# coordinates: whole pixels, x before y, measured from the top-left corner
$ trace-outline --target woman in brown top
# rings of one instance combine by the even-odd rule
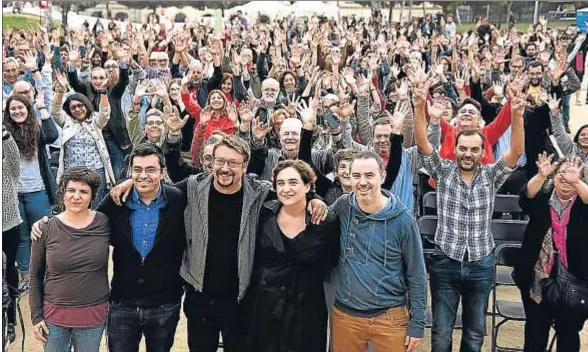
[[[31,314],[35,338],[44,343],[44,352],[69,351],[70,339],[75,351],[98,352],[108,312],[109,287],[107,273],[110,229],[108,219],[104,214],[91,210],[90,206],[100,185],[101,178],[97,171],[84,167],[73,167],[65,171],[58,188],[57,198],[64,211],[40,226],[44,235],[32,245],[30,300]]]

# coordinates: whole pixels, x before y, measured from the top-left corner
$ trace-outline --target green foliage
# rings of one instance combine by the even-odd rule
[[[7,28],[17,29],[30,28],[36,28],[39,23],[44,23],[44,18],[39,22],[39,16],[23,15],[4,14],[2,18],[2,26],[3,30]],[[61,25],[61,22],[54,20],[53,25],[57,27]]]

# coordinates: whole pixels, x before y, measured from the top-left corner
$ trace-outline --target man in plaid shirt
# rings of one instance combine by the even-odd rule
[[[512,131],[510,147],[496,164],[482,165],[481,160],[484,153],[484,136],[477,130],[460,130],[456,138],[455,161],[443,160],[427,140],[427,129],[425,119],[425,104],[427,91],[423,83],[417,82],[414,92],[415,108],[415,128],[416,142],[424,167],[435,181],[438,207],[438,226],[435,237],[436,246],[431,259],[430,270],[433,322],[432,333],[432,350],[438,352],[450,352],[452,348],[452,332],[460,297],[462,298],[463,316],[463,332],[460,351],[480,351],[485,333],[485,316],[489,296],[494,280],[494,242],[490,228],[495,196],[500,187],[514,170],[524,149],[523,115],[525,103],[519,91],[511,100],[512,108]],[[466,100],[458,110],[458,117],[464,119],[480,117],[480,107]],[[428,103],[429,113],[435,114],[436,105]]]

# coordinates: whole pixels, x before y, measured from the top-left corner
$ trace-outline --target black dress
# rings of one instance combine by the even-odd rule
[[[277,222],[277,217],[281,204],[277,201],[269,201],[261,210],[253,275],[248,293],[244,303],[249,329],[246,345],[246,351],[264,352],[313,352],[326,350],[327,316],[323,284],[327,272],[337,264],[339,253],[340,230],[338,217],[329,213],[327,220],[318,225],[310,224],[310,214],[306,216],[307,228],[291,240],[281,232]]]

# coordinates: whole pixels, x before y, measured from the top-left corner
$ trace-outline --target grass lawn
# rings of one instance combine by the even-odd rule
[[[556,20],[552,21],[549,21],[546,26],[559,29],[566,29],[570,25],[574,25],[577,23],[574,21],[567,21]],[[457,30],[460,34],[470,29],[475,27],[475,23],[462,23],[462,25],[457,25]],[[517,22],[514,26],[521,32],[526,32],[531,22]],[[503,21],[502,28],[505,24]]]
[[[37,28],[39,23],[43,24],[45,19],[41,16],[41,21],[39,21],[39,17],[30,15],[23,15],[3,14],[2,19],[2,29],[9,28],[17,29],[28,28]],[[61,26],[61,21],[53,21],[54,26]]]

